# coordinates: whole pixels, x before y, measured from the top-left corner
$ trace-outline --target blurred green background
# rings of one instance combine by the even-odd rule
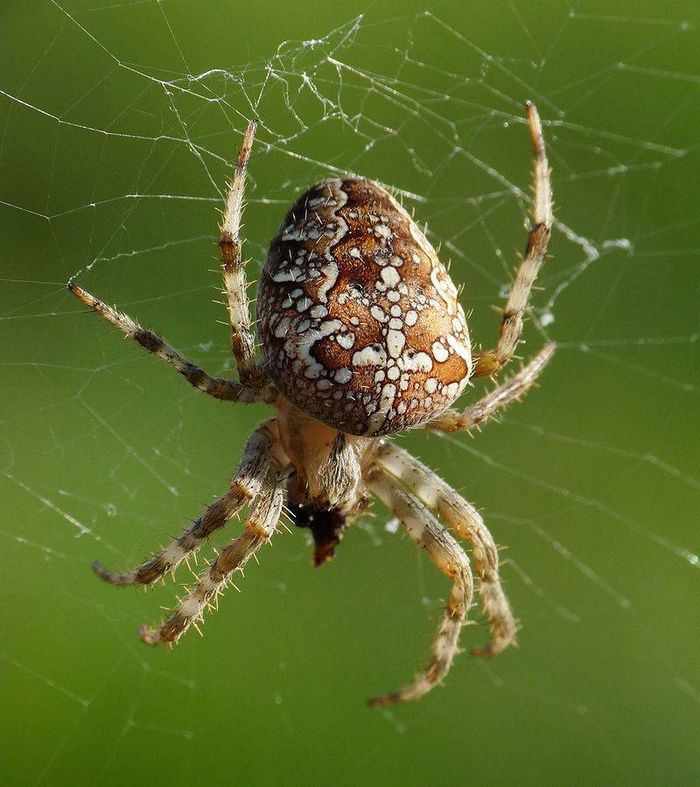
[[[0,249],[1,495],[0,762],[4,784],[359,784],[697,784],[700,764],[699,566],[698,143],[700,135],[697,6],[683,2],[392,2],[356,3],[66,0],[62,3],[25,1],[0,5]],[[146,649],[135,636],[137,624],[157,621],[178,590],[172,581],[146,595],[101,585],[88,570],[94,558],[125,569],[139,562],[221,493],[263,408],[219,404],[197,394],[74,302],[63,288],[69,277],[135,316],[214,373],[230,370],[214,243],[220,194],[247,118],[260,118],[245,220],[252,280],[284,212],[300,190],[334,171],[354,171],[397,187],[451,263],[477,342],[492,344],[510,273],[524,244],[531,161],[521,104],[528,97],[538,103],[549,145],[558,223],[522,351],[530,355],[550,336],[561,345],[538,390],[479,435],[446,439],[417,432],[399,439],[479,506],[503,551],[503,578],[522,627],[518,647],[487,663],[461,655],[445,685],[418,703],[378,713],[365,707],[366,697],[402,686],[425,658],[447,584],[406,538],[387,532],[381,507],[348,534],[333,564],[313,571],[305,532],[280,533],[204,624],[204,639],[191,632],[173,651]],[[477,609],[462,638],[466,650],[486,637]]]

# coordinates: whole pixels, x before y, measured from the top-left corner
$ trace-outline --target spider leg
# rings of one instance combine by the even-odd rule
[[[473,593],[473,580],[468,558],[461,547],[419,500],[407,491],[400,483],[381,467],[376,466],[369,474],[368,484],[372,491],[402,522],[411,538],[424,548],[440,571],[452,579],[453,585],[435,638],[426,670],[415,677],[413,681],[399,691],[371,699],[370,704],[376,707],[420,698],[429,691],[447,675],[458,649],[458,638],[470,607]]]
[[[458,535],[471,543],[475,570],[480,579],[480,590],[484,611],[490,621],[491,639],[488,645],[473,651],[474,655],[495,655],[503,650],[514,641],[517,627],[500,581],[498,552],[492,536],[478,511],[433,471],[407,452],[390,442],[381,441],[374,458],[383,470],[400,481],[421,501],[431,510],[436,512]]]
[[[523,319],[530,292],[546,254],[551,234],[552,222],[552,198],[549,167],[540,119],[537,110],[531,102],[527,102],[526,111],[534,153],[534,174],[533,225],[528,234],[526,250],[519,267],[503,314],[498,342],[495,348],[478,354],[475,358],[473,377],[490,376],[496,374],[512,357],[522,335]]]
[[[200,575],[196,585],[192,587],[173,613],[157,629],[143,625],[139,630],[139,635],[144,642],[151,645],[176,642],[190,626],[202,619],[205,610],[224,589],[228,578],[233,571],[242,570],[248,560],[274,534],[282,509],[284,498],[283,485],[279,478],[279,466],[272,462],[260,491],[250,507],[244,532],[225,547]]]
[[[211,533],[220,528],[259,493],[268,472],[276,446],[276,423],[272,418],[253,433],[247,443],[240,466],[226,494],[214,501],[194,523],[181,536],[174,540],[162,551],[133,571],[121,573],[110,570],[98,563],[93,564],[93,569],[98,576],[113,585],[148,585],[175,569],[186,557],[201,546]]]
[[[435,419],[425,424],[423,428],[445,432],[468,431],[482,424],[489,418],[512,402],[524,396],[533,385],[550,360],[554,353],[556,346],[553,342],[549,342],[516,374],[506,380],[475,403],[469,406],[462,412],[450,408]]]
[[[74,283],[69,281],[68,287],[69,291],[94,311],[119,330],[127,337],[134,340],[147,350],[163,360],[180,374],[194,387],[220,400],[226,400],[246,403],[264,401],[272,402],[277,394],[270,388],[262,389],[250,387],[229,379],[212,377],[203,370],[190,362],[180,354],[156,333],[143,328],[133,319],[106,304]]]
[[[246,292],[247,284],[245,269],[245,263],[242,259],[242,242],[240,234],[246,175],[257,123],[251,120],[247,127],[229,187],[220,229],[219,252],[228,304],[228,310],[231,333],[231,346],[237,365],[239,376],[243,384],[255,388],[263,387],[268,377],[256,363],[254,338],[251,328],[249,305]]]

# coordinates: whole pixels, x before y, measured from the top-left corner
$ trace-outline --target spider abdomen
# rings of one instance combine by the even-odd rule
[[[296,202],[271,244],[258,295],[258,314],[266,369],[284,396],[299,408],[342,432],[371,436],[391,433],[424,423],[444,411],[461,393],[471,374],[471,353],[467,323],[454,285],[432,246],[412,219],[385,189],[368,179],[344,178],[318,182]]]

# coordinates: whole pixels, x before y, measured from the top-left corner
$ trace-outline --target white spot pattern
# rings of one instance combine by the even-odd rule
[[[371,181],[350,178],[322,181],[301,197],[286,219],[271,246],[257,301],[266,365],[283,394],[304,411],[342,431],[369,435],[389,433],[422,423],[444,411],[464,389],[472,370],[468,329],[454,284],[425,236],[402,207],[384,189]]]

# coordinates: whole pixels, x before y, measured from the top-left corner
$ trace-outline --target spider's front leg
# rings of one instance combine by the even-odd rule
[[[492,376],[511,360],[522,335],[523,319],[532,287],[546,255],[552,228],[552,197],[549,167],[541,123],[537,110],[531,102],[527,102],[526,111],[534,154],[534,176],[533,225],[529,231],[526,250],[516,275],[503,315],[498,342],[494,349],[482,352],[475,357],[473,377]]]
[[[490,621],[491,639],[486,646],[472,650],[474,655],[490,656],[499,653],[514,641],[517,628],[509,603],[500,582],[498,551],[491,534],[477,510],[465,500],[433,471],[407,452],[390,442],[383,440],[379,445],[375,454],[375,461],[389,476],[404,485],[429,509],[435,512],[462,538],[470,542],[476,571],[480,581],[479,589],[485,613]]]
[[[226,494],[212,503],[196,521],[179,537],[175,539],[163,550],[135,570],[127,572],[115,572],[98,563],[93,564],[93,569],[98,576],[113,585],[149,585],[175,569],[180,563],[201,546],[211,534],[225,525],[248,502],[256,497],[263,486],[275,454],[278,449],[276,420],[271,419],[256,430],[247,443],[241,464]]]
[[[259,493],[250,506],[244,532],[219,552],[217,556],[200,575],[196,585],[192,587],[173,613],[157,628],[142,626],[139,630],[139,635],[144,642],[151,645],[176,642],[191,625],[197,625],[207,607],[211,606],[223,590],[230,575],[236,570],[242,570],[246,563],[264,543],[268,542],[274,533],[281,514],[284,498],[284,487],[279,477],[280,464],[273,460]]]
[[[369,472],[368,485],[385,506],[394,513],[404,525],[410,537],[426,550],[438,569],[454,581],[431,652],[427,669],[401,690],[371,699],[370,704],[376,707],[420,698],[429,691],[447,675],[458,649],[459,633],[466,619],[473,595],[473,580],[468,558],[460,546],[427,509],[423,503],[411,494],[394,478],[380,466],[375,465]]]

